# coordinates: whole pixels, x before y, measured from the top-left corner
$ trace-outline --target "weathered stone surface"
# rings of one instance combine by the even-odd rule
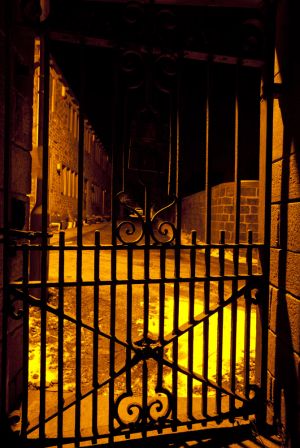
[[[278,279],[279,275],[279,269],[278,271],[279,263],[279,249],[270,248],[270,281],[272,285],[277,286],[279,285]]]
[[[276,372],[275,373],[276,365],[276,358],[277,338],[275,334],[271,331],[269,331],[268,336],[268,354],[269,352],[268,361],[268,369],[272,376],[275,376]]]
[[[12,153],[12,165],[11,169],[12,173],[11,187],[13,192],[17,192],[25,195],[30,193],[31,187],[31,157],[29,152],[21,149],[17,147],[14,147]]]
[[[267,398],[270,403],[273,403],[274,393],[273,394],[274,382],[274,378],[270,373],[268,370],[267,377]]]
[[[279,202],[283,200],[287,202],[287,198],[292,199],[296,199],[300,198],[300,192],[299,171],[296,153],[294,153],[289,156],[288,161],[279,160],[273,163],[272,172],[272,202]],[[287,178],[286,170],[283,174],[283,167],[289,170],[289,177]],[[286,197],[282,197],[283,193]],[[288,162],[288,167],[285,166]]]
[[[278,299],[278,288],[271,286],[269,290],[269,328],[274,332],[276,332],[277,309]]]
[[[300,296],[300,272],[299,268],[300,258],[300,254],[279,249],[271,248],[270,253],[270,281],[273,286],[277,286],[284,291],[298,297]]]
[[[300,297],[300,268],[299,270],[300,262],[300,253],[287,252],[286,269],[286,290],[296,296]],[[282,271],[281,270],[280,275],[282,275]]]
[[[300,300],[299,300],[288,294],[281,293],[277,288],[271,287],[270,290],[270,304],[269,327],[277,336],[284,340],[286,345],[290,347],[294,352],[300,353],[300,328],[299,324],[300,320]]]
[[[281,199],[281,192],[282,184],[281,186],[282,172],[282,160],[276,161],[278,162],[273,163],[272,170],[272,202],[279,202]]]
[[[283,125],[281,111],[278,99],[274,99],[273,121],[273,160],[277,160],[281,158],[283,154]]]
[[[300,214],[300,202],[296,202],[294,203],[290,203],[288,206],[288,215],[287,220],[288,220],[287,243],[287,249],[289,250],[296,251],[300,252],[300,234],[299,230]]]
[[[289,175],[290,173],[289,180],[289,198],[292,199],[300,198],[300,183],[299,162],[299,156],[294,153],[290,155],[289,162]]]
[[[279,248],[279,239],[280,219],[280,206],[276,204],[276,205],[273,204],[271,208],[271,247]]]

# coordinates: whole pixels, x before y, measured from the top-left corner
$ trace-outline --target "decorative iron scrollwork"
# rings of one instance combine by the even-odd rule
[[[155,395],[150,398],[145,407],[142,402],[142,397],[134,395],[132,391],[126,392],[120,395],[116,401],[115,406],[115,417],[121,428],[138,428],[139,425],[143,423],[143,427],[146,424],[154,426],[166,420],[171,412],[172,407],[171,393],[167,390],[163,388],[155,390]]]
[[[144,9],[142,8],[140,3],[136,2],[129,2],[126,6],[123,16],[123,20],[125,24],[129,27],[134,27],[142,22],[144,15]]]
[[[141,403],[137,401],[133,400],[133,392],[129,391],[124,393],[120,395],[116,401],[115,406],[115,417],[121,427],[128,427],[126,426],[132,427],[136,425],[141,421],[142,417],[143,409]]]
[[[156,396],[152,397],[148,405],[148,413],[149,419],[153,422],[159,422],[163,421],[167,419],[172,409],[172,398],[171,394],[167,389],[163,388],[156,388],[155,393],[156,391]]]
[[[126,221],[122,221],[116,228],[116,235],[119,240],[122,244],[138,244],[142,239],[144,235],[144,224],[142,218],[140,218],[141,220],[141,227],[139,227],[134,223],[133,222],[128,220]],[[126,239],[127,238],[125,236],[130,237]]]
[[[155,232],[155,228],[153,224],[159,217],[162,213],[168,210],[177,203],[177,197],[174,196],[173,200],[167,205],[156,212],[151,219],[152,224],[151,229],[152,230],[151,235],[155,242],[161,244],[169,244],[173,243],[176,237],[176,228],[174,224],[170,221],[166,220],[160,221]]]
[[[161,346],[160,342],[149,337],[147,337],[133,343],[133,350],[134,348],[136,354],[136,358],[145,360],[149,358],[153,358]]]
[[[174,86],[174,80],[176,79],[176,75],[178,70],[177,63],[177,59],[174,55],[170,54],[163,54],[156,59],[155,64],[155,84],[156,88],[162,92],[169,93]]]
[[[177,201],[176,197],[167,205],[155,212],[151,218],[147,221],[146,216],[148,215],[142,215],[126,202],[126,194],[122,191],[117,196],[121,204],[131,215],[135,217],[134,221],[127,219],[118,224],[115,231],[117,239],[123,244],[136,245],[141,241],[146,234],[152,238],[154,244],[164,244],[168,245],[174,242],[177,233],[174,223],[166,219],[164,220],[160,220],[160,215],[175,205]]]
[[[137,89],[143,85],[145,81],[145,75],[144,71],[145,69],[143,60],[142,55],[138,52],[132,50],[128,50],[123,53],[121,59],[121,68],[126,78],[128,84],[128,88],[132,90]]]

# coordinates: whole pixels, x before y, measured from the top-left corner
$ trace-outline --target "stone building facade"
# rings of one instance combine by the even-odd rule
[[[49,219],[50,226],[62,228],[72,227],[76,225],[77,217],[78,187],[78,162],[79,140],[79,104],[54,60],[51,60],[50,69],[49,128],[49,163],[48,167]],[[101,219],[110,215],[110,181],[111,165],[107,154],[100,140],[88,119],[84,119],[84,176],[83,199],[83,216],[86,221]],[[36,175],[41,171],[38,152],[39,112],[39,65],[35,67],[34,82],[33,127],[33,166],[36,166]],[[33,169],[32,184],[31,209],[34,205],[37,192],[37,179]],[[35,52],[36,63],[39,58],[39,41],[36,41]]]

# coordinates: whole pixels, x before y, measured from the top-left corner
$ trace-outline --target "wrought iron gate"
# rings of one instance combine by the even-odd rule
[[[84,168],[84,129],[87,75],[84,71],[85,48],[96,43],[82,37],[67,44],[78,48],[81,86],[78,92],[80,105],[78,159],[78,224],[75,241],[66,240],[68,234],[60,231],[58,241],[48,233],[48,161],[51,148],[49,140],[49,61],[56,53],[56,43],[71,40],[54,29],[42,36],[43,105],[43,157],[41,233],[32,232],[13,247],[22,259],[23,273],[21,281],[11,282],[9,287],[12,309],[11,317],[23,321],[23,385],[21,438],[32,446],[61,446],[65,443],[111,444],[129,439],[173,435],[173,442],[181,431],[201,428],[212,422],[233,421],[257,413],[262,382],[254,363],[260,364],[262,339],[258,337],[265,324],[260,318],[260,310],[263,305],[264,266],[262,262],[264,247],[249,229],[246,240],[241,238],[242,194],[239,111],[240,86],[244,67],[250,63],[236,56],[228,58],[205,53],[192,54],[183,50],[181,43],[173,45],[175,23],[173,10],[149,8],[146,12],[148,36],[141,44],[109,44],[100,39],[95,45],[109,46],[113,55],[112,140],[111,219],[103,231],[96,231],[93,243],[86,238],[83,222]],[[232,236],[221,229],[218,242],[212,238],[213,190],[211,140],[214,133],[211,100],[213,94],[212,75],[213,67],[224,62],[231,65],[235,88],[234,105],[231,112],[234,131],[232,170]],[[196,57],[204,83],[202,134],[204,139],[203,168],[203,236],[192,231],[189,235],[182,231],[183,178],[187,179],[182,139],[183,115],[183,67],[185,59]],[[137,27],[142,6],[133,4],[126,12],[126,27]],[[30,278],[30,257],[40,259],[40,279]],[[31,381],[31,359],[39,360],[37,383]],[[162,24],[163,42],[159,48],[154,22]],[[65,270],[75,258],[74,270],[71,274]],[[109,225],[111,240],[106,240]],[[23,310],[16,310],[19,300]]]

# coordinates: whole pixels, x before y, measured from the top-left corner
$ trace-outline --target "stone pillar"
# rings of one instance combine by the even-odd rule
[[[292,448],[300,446],[299,432],[300,410],[299,384],[300,368],[300,236],[299,228],[300,216],[300,186],[299,182],[300,158],[300,128],[299,124],[300,110],[300,71],[299,58],[300,50],[296,9],[296,1],[282,0],[278,2],[276,30],[276,51],[274,77],[273,142],[271,223],[270,276],[268,384],[268,423],[275,425],[283,440],[284,446]]]

